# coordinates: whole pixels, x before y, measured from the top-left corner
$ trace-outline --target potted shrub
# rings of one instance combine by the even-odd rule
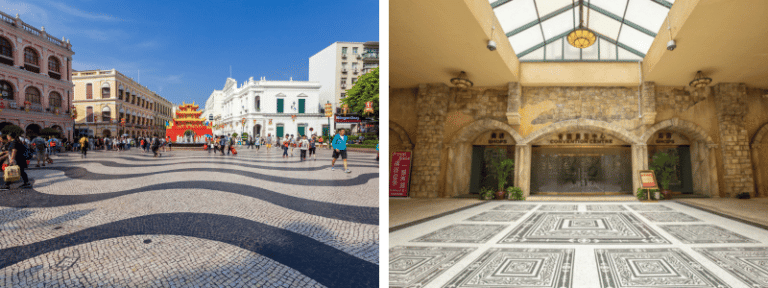
[[[648,191],[651,195],[650,200],[659,200],[666,199],[664,195],[660,193],[658,189],[648,189]],[[638,188],[636,195],[637,199],[641,201],[649,201],[649,199],[646,193],[646,189],[640,188]]]
[[[652,159],[652,163],[650,165],[651,170],[654,170],[656,174],[660,179],[661,192],[666,200],[671,198],[671,191],[669,186],[673,176],[676,170],[675,166],[677,165],[678,161],[678,156],[676,155],[664,152],[659,152],[654,155]]]
[[[504,198],[505,193],[504,188],[507,182],[507,179],[514,168],[514,160],[510,159],[505,159],[500,161],[496,158],[494,161],[494,168],[498,183],[498,189],[495,195],[497,200],[505,199]]]
[[[525,200],[525,198],[523,195],[523,191],[518,187],[511,186],[506,189],[506,191],[505,198],[511,200]]]
[[[491,200],[494,196],[493,190],[485,187],[483,187],[480,189],[480,193],[479,195],[481,200]]]

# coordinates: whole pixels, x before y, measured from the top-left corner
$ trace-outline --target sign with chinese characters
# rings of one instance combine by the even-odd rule
[[[326,104],[325,105],[325,117],[331,117],[333,114],[332,108],[332,104],[328,103]]]
[[[361,122],[361,117],[357,116],[342,116],[336,115],[335,118],[335,122],[338,123],[357,123]]]
[[[364,114],[367,113],[374,113],[374,110],[372,106],[373,104],[373,102],[369,102],[371,101],[365,103]]]
[[[392,157],[390,176],[390,190],[389,197],[406,197],[408,196],[411,161],[411,152],[402,151],[400,152],[395,152]]]
[[[472,144],[474,145],[483,146],[510,145],[514,145],[516,144],[513,137],[508,133],[504,131],[500,130],[495,130],[497,131],[492,131],[486,132],[480,135]]]
[[[554,145],[559,146],[563,145],[594,146],[623,145],[630,145],[630,144],[615,138],[610,135],[601,132],[591,131],[564,131],[551,135],[533,143],[533,145]]]
[[[653,170],[640,170],[639,173],[640,173],[641,187],[643,189],[658,189],[658,184],[656,180],[655,174]]]
[[[690,143],[686,137],[678,133],[672,132],[658,131],[654,136],[648,144],[651,145],[690,145]]]

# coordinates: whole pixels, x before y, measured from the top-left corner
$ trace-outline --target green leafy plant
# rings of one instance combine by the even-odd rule
[[[514,160],[508,159],[501,160],[497,158],[493,158],[493,169],[498,182],[498,191],[504,191],[504,187],[508,180],[509,175],[514,169]]]
[[[636,196],[638,199],[639,200],[646,200],[647,198],[646,194],[645,193],[646,190],[641,188],[638,188],[637,191]]]
[[[481,200],[488,200],[493,199],[494,195],[494,191],[491,189],[483,187],[483,188],[480,189],[480,191],[479,195]]]
[[[24,130],[18,126],[14,125],[8,125],[4,127],[3,127],[2,131],[3,135],[12,134],[20,135],[24,134]]]
[[[672,154],[664,152],[658,152],[653,156],[652,161],[650,165],[650,169],[655,171],[656,175],[660,177],[660,183],[663,189],[670,189],[669,185],[673,178],[676,170],[676,166],[679,160],[677,155]]]
[[[245,132],[241,134],[241,136],[243,139],[247,139],[249,134],[246,132]]]
[[[366,114],[366,116],[375,119],[379,119],[379,68],[376,68],[371,71],[361,76],[351,89],[347,90],[346,97],[341,100],[341,101],[349,106],[351,112],[361,115],[364,115],[365,103],[368,102],[372,102],[373,113]]]
[[[511,186],[506,189],[506,191],[505,198],[511,200],[525,200],[522,189],[518,187]]]
[[[636,196],[639,200],[648,200],[648,197],[646,193],[646,189],[640,188],[638,188]],[[655,197],[655,192],[659,192],[659,190],[657,189],[648,189],[648,193],[650,193],[651,197],[650,196],[651,200],[660,200],[664,199],[664,195],[660,193],[659,195],[660,199],[654,199]]]
[[[232,133],[231,137],[236,138],[238,134],[239,133]]]

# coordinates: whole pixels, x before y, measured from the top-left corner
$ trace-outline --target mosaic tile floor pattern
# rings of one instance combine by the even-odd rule
[[[673,202],[647,203],[630,202],[610,203],[581,202],[573,203],[489,201],[480,205],[390,233],[390,268],[400,269],[390,273],[390,281],[397,280],[391,287],[455,288],[464,287],[557,287],[566,288],[587,287],[618,288],[725,287],[744,288],[768,287],[768,231]],[[403,251],[430,251],[421,253],[438,260],[427,263],[424,257],[403,257]]]
[[[378,165],[373,154],[349,153],[351,174],[330,170],[330,151],[320,151],[316,161],[299,162],[298,157],[283,159],[277,151],[242,149],[237,157],[215,155],[199,151],[173,151],[156,158],[135,149],[124,152],[92,152],[84,159],[74,152],[54,157],[54,165],[27,170],[35,188],[23,190],[16,188],[0,195],[0,287],[373,287],[378,286],[379,255],[378,198]]]

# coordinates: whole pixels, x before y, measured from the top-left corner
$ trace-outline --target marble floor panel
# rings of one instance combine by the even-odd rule
[[[628,202],[541,202],[488,201],[483,204],[471,207],[434,219],[390,232],[390,280],[397,279],[390,287],[456,288],[463,287],[512,287],[605,288],[724,287],[745,288],[768,287],[768,230],[726,218],[672,201],[650,203]],[[419,257],[403,257],[404,251],[418,251]]]
[[[26,170],[33,182],[32,189],[20,189],[15,182],[11,191],[0,192],[0,287],[377,287],[379,283],[379,251],[378,164],[374,154],[349,152],[349,174],[343,172],[338,162],[335,171],[330,171],[331,151],[319,150],[317,160],[300,162],[298,156],[284,159],[278,151],[240,149],[238,156],[220,156],[201,151],[170,151],[157,158],[136,149],[123,152],[89,151],[87,159],[76,153],[64,153],[53,157],[54,165]]]

